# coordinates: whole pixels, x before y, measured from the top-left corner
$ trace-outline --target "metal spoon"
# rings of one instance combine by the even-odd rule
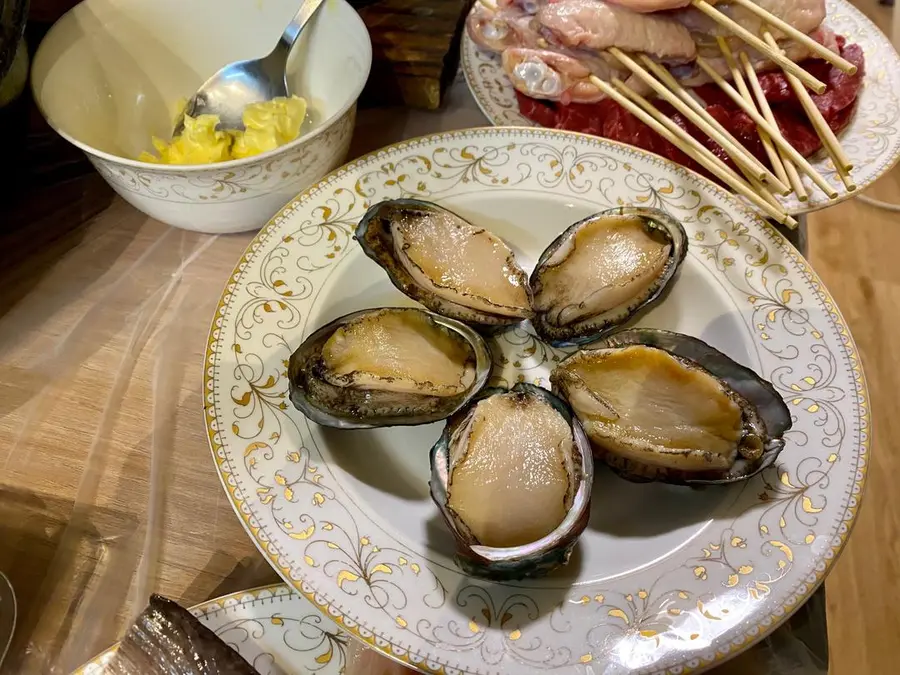
[[[202,114],[214,114],[219,116],[220,122],[217,128],[240,130],[244,129],[242,114],[247,105],[290,95],[286,77],[286,68],[289,55],[302,30],[325,0],[303,0],[301,6],[272,51],[263,58],[235,62],[225,66],[203,84],[196,94],[192,97],[175,124],[173,137],[181,133],[184,127],[184,113],[194,117]]]

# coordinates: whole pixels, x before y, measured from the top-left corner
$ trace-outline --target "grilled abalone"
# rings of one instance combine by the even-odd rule
[[[660,299],[667,286],[671,284],[687,252],[687,237],[680,223],[664,212],[656,209],[622,207],[608,210],[589,217],[571,226],[551,244],[541,256],[530,280],[536,316],[531,320],[539,336],[557,346],[580,344],[591,341],[616,328]]]
[[[527,275],[518,264],[513,253],[503,241],[490,232],[435,204],[411,199],[382,201],[371,207],[360,221],[355,236],[365,253],[385,270],[393,283],[400,291],[435,312],[474,325],[500,326],[514,324],[532,316],[531,298]]]
[[[472,398],[485,384],[491,369],[490,354],[483,338],[461,323],[414,308],[387,308],[357,312],[338,319],[313,333],[292,355],[289,364],[290,396],[295,406],[315,423],[340,428],[368,428],[382,426],[425,424],[446,418]]]
[[[486,389],[469,405],[449,419],[446,428],[431,452],[431,494],[458,543],[457,561],[466,572],[491,578],[510,579],[541,575],[566,562],[588,519],[593,467],[590,446],[577,419],[560,399],[544,389],[521,383],[510,389]]]
[[[577,352],[560,363],[551,376],[552,388],[569,402],[591,441],[596,456],[605,460],[617,473],[636,481],[658,480],[684,484],[729,483],[749,478],[772,464],[784,446],[783,435],[792,425],[788,409],[771,384],[696,338],[661,330],[636,329],[614,334],[591,349]]]

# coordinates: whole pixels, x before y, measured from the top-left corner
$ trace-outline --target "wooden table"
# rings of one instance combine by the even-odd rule
[[[224,496],[210,454],[202,420],[201,369],[211,318],[226,278],[253,235],[209,236],[172,229],[136,212],[91,176],[67,194],[69,204],[52,209],[56,223],[43,219],[41,232],[21,231],[0,239],[5,264],[0,297],[0,567],[12,580],[19,598],[20,620],[4,673],[66,673],[112,643],[154,590],[188,605],[219,595],[278,580],[243,530]],[[354,156],[399,139],[431,132],[486,124],[464,87],[456,83],[444,112],[428,113],[403,110],[370,110],[361,115],[352,152]],[[758,650],[720,669],[720,674],[756,673],[764,666]],[[110,204],[85,226],[68,229],[80,209],[95,208],[99,200]],[[16,250],[32,250],[24,259]]]

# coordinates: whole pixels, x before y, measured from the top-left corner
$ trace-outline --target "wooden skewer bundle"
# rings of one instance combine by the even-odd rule
[[[723,13],[716,9],[705,0],[692,0],[692,6],[705,14],[778,65],[787,73],[793,74],[812,90],[819,94],[824,92],[826,85],[811,75],[798,65],[791,61],[779,51],[773,50],[761,39]],[[774,19],[776,18],[767,12],[765,13]]]
[[[618,48],[612,48],[608,51],[644,82],[650,86],[660,97],[668,102],[723,148],[742,169],[746,169],[754,179],[768,183],[783,193],[787,190],[786,186],[747,151],[743,147],[736,139],[698,104],[696,108],[687,103],[686,99],[694,100],[673,78],[672,81],[677,88],[677,94],[666,88],[665,84],[657,79]]]
[[[741,52],[741,61],[756,98],[756,101],[766,120],[773,126],[777,125],[774,115],[765,96],[758,78],[746,54]],[[787,181],[801,202],[808,201],[808,194],[796,168],[785,152],[777,150],[780,168],[785,175]],[[766,135],[765,137],[771,143],[771,139]]]
[[[839,194],[784,137],[764,94],[758,77],[746,52],[741,52],[737,60],[725,39],[719,36],[718,43],[735,86],[725,80],[705,58],[698,57],[696,63],[724,93],[755,123],[772,169],[765,167],[696,100],[665,68],[645,54],[631,56],[614,47],[606,52],[620,62],[638,79],[719,145],[730,157],[744,176],[739,175],[701,143],[671,120],[649,101],[617,78],[608,83],[592,75],[589,80],[604,94],[615,101],[773,219],[791,226],[797,226],[771,192],[786,195],[794,192],[800,201],[807,201],[809,196],[800,176],[804,173],[832,200]],[[749,0],[730,1],[760,17],[768,27],[758,37],[705,0],[691,0],[691,5],[752,47],[781,68],[848,191],[857,189],[850,175],[852,164],[807,90],[821,94],[827,86],[786,57],[772,33],[773,29],[805,46],[813,53],[847,74],[855,74],[856,66]],[[497,10],[496,0],[478,0],[487,8]]]
[[[628,88],[624,83],[617,79],[613,81],[621,92],[608,83],[591,75],[591,81],[603,92],[682,151],[754,204],[772,218],[791,227],[796,227],[797,221],[787,214],[780,205],[776,207],[745,182],[721,160],[684,130],[669,119],[648,101]]]

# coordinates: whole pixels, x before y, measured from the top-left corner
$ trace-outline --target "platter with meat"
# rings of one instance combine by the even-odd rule
[[[470,89],[483,112],[495,125],[531,125],[582,132],[641,148],[692,169],[745,196],[772,217],[775,213],[766,201],[793,215],[812,211],[853,196],[889,170],[900,157],[900,58],[888,39],[866,17],[843,0],[479,0],[468,15],[462,49],[463,70]]]

